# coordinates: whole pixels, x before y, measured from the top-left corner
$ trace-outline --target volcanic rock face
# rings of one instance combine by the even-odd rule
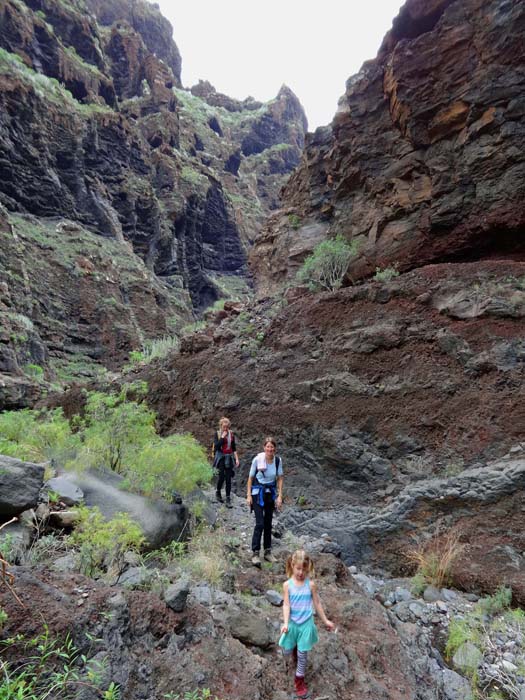
[[[109,344],[109,326],[92,313],[84,321],[98,331],[78,334],[76,310],[64,311],[83,292],[71,268],[59,263],[52,276],[34,275],[30,284],[14,285],[11,273],[21,265],[11,244],[2,251],[2,280],[10,314],[21,313],[38,327],[39,365],[67,348],[82,346],[82,353],[109,366],[124,359],[132,348],[140,346],[144,339],[172,332],[194,309],[201,310],[221,296],[246,272],[246,249],[258,231],[267,212],[278,205],[278,191],[300,157],[306,123],[302,109],[292,92],[283,87],[276,99],[267,104],[229,100],[207,85],[202,98],[180,88],[180,56],[171,36],[171,27],[149,2],[88,3],[89,15],[75,3],[58,0],[5,0],[0,9],[0,203],[17,219],[4,215],[4,233],[11,240],[11,231],[27,221],[27,233],[19,231],[25,242],[35,241],[34,230],[40,226],[40,235],[79,223],[78,236],[98,235],[102,249],[108,239],[118,242],[127,264],[141,271],[156,290],[147,321],[125,282],[114,298],[130,311],[120,318],[121,338]],[[61,309],[57,317],[53,305],[33,318],[27,309],[39,309],[44,297],[28,298],[42,284]],[[91,258],[95,276],[104,276],[109,260]],[[42,241],[46,261],[65,251]],[[12,359],[18,353],[11,346],[2,365],[25,364]],[[53,222],[23,219],[27,213],[41,219],[56,217]],[[22,391],[28,401],[33,394],[28,384]],[[113,278],[126,276],[116,265]],[[54,335],[53,348],[42,339]],[[58,318],[61,325],[58,338],[54,324]],[[107,338],[101,344],[99,329]]]
[[[274,288],[278,280],[292,276],[300,263],[319,239],[312,240],[298,255],[293,251],[301,243],[306,227],[315,223],[323,227],[321,237],[338,233],[359,242],[359,253],[348,269],[352,278],[370,275],[375,268],[397,264],[402,271],[431,262],[480,259],[508,255],[522,260],[525,251],[521,231],[525,221],[524,199],[525,163],[522,146],[525,113],[523,107],[525,48],[521,39],[525,18],[525,5],[504,0],[436,0],[430,3],[408,0],[375,60],[365,63],[360,73],[350,79],[331,127],[321,128],[308,137],[303,162],[285,188],[284,214],[276,215],[259,238],[252,254],[253,267],[264,289]],[[269,258],[269,265],[259,262]]]

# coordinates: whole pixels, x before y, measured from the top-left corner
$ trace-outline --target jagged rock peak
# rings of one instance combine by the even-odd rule
[[[263,106],[262,102],[256,100],[250,96],[241,101],[226,95],[217,91],[215,87],[207,80],[199,80],[198,83],[190,88],[192,94],[199,97],[212,106],[222,107],[231,112],[237,112],[245,110],[255,110],[259,109]]]

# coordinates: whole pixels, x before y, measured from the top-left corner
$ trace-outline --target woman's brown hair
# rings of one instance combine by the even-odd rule
[[[276,440],[273,437],[269,436],[267,438],[266,436],[263,442],[263,447],[265,447],[267,443],[271,443],[277,450]]]

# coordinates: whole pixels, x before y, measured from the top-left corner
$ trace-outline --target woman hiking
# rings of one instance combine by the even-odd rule
[[[252,565],[260,567],[261,563],[260,552],[261,540],[263,536],[264,552],[264,559],[269,562],[276,562],[271,550],[272,542],[271,538],[273,513],[276,506],[280,510],[282,503],[283,473],[282,460],[276,453],[276,441],[271,436],[264,439],[264,451],[260,453],[253,459],[249,474],[247,486],[247,502],[255,514],[255,525],[252,538]]]
[[[231,508],[231,484],[234,471],[234,466],[239,467],[239,461],[236,448],[235,436],[231,430],[231,421],[226,417],[222,417],[219,422],[219,430],[215,432],[214,439],[214,457],[213,466],[218,472],[218,478],[216,490],[216,498],[218,502],[224,503],[221,493],[222,486],[225,482],[226,507]]]

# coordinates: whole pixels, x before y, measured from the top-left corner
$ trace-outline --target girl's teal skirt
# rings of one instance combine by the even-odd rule
[[[313,615],[310,618],[301,624],[297,624],[291,620],[289,621],[288,632],[281,635],[279,641],[279,645],[285,650],[292,651],[296,646],[298,651],[305,652],[311,650],[313,646],[318,640],[318,634],[316,626],[314,622]]]

